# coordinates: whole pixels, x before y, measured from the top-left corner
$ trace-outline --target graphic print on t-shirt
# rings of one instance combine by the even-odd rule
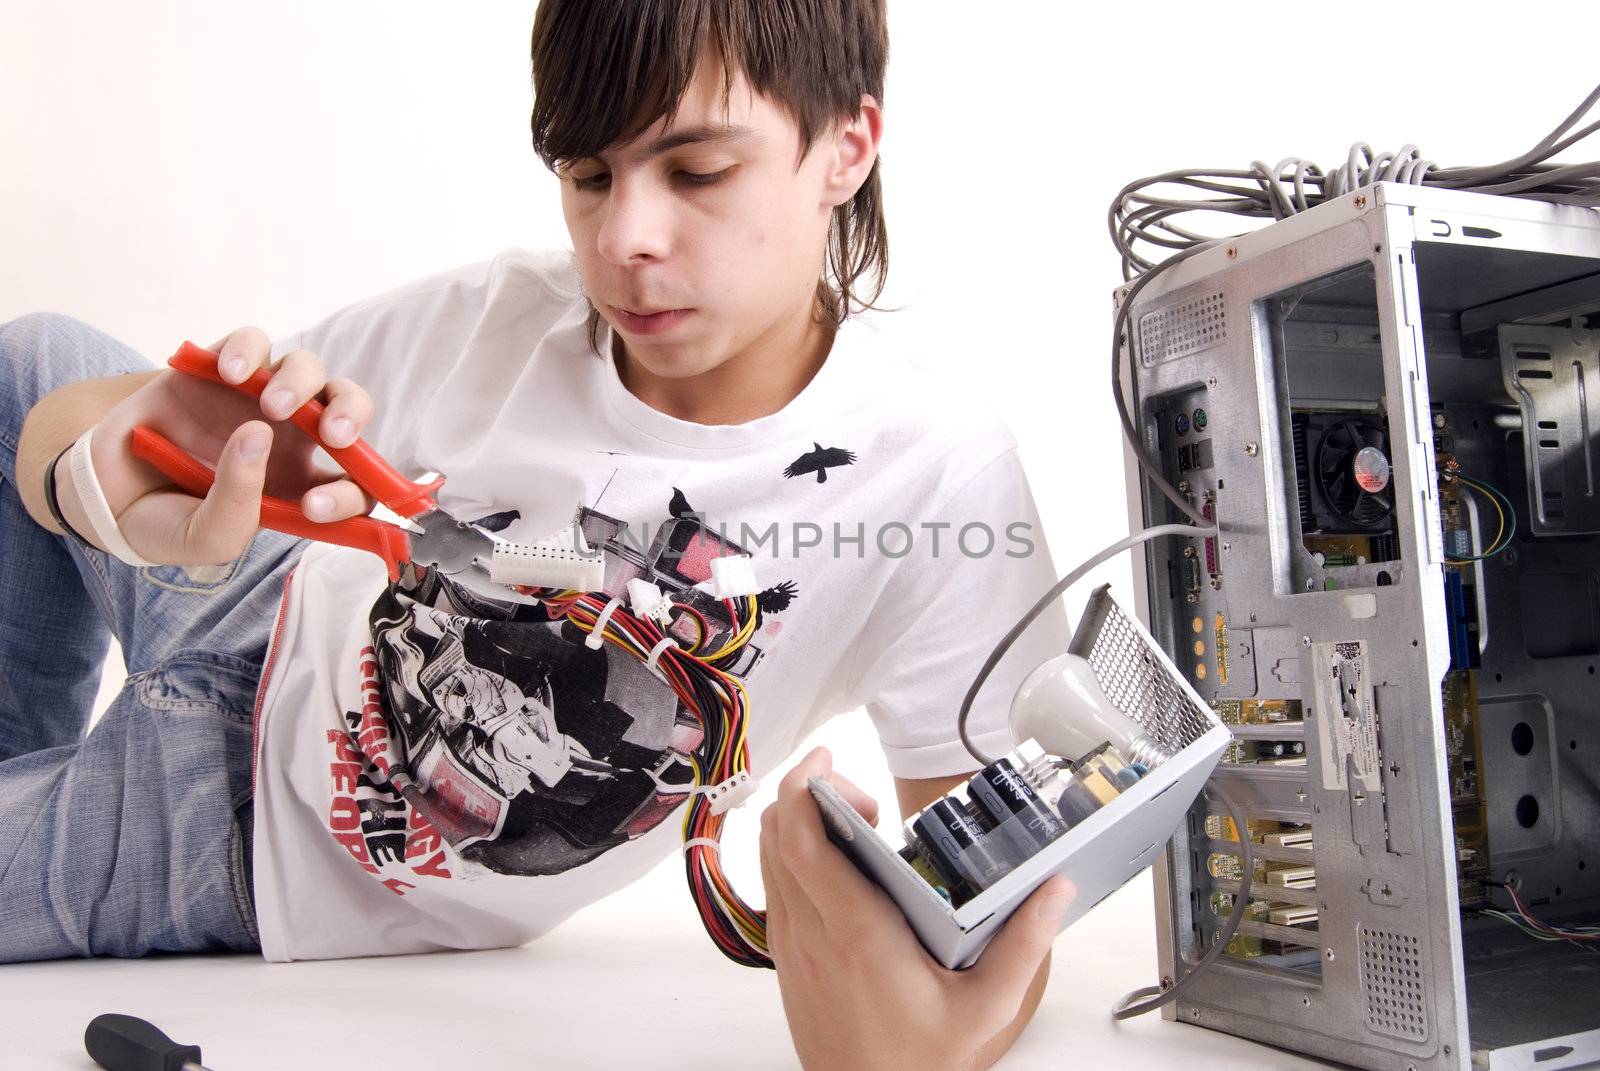
[[[369,761],[360,791],[366,853],[344,832],[342,841],[362,865],[403,893],[418,873],[409,845],[400,854],[397,831],[421,825],[445,840],[465,859],[506,875],[560,874],[650,830],[686,800],[693,786],[690,759],[705,738],[697,716],[637,658],[610,643],[588,647],[584,630],[540,606],[489,602],[438,574],[406,568],[400,582],[387,588],[369,613],[374,643],[366,660],[377,669],[368,687],[381,698],[381,726],[371,713],[347,712],[350,739]],[[574,523],[605,558],[605,592],[625,592],[628,579],[647,579],[689,610],[675,613],[666,631],[686,647],[709,653],[720,649],[737,629],[723,602],[695,586],[711,577],[710,560],[745,550],[708,525],[675,487],[663,523],[648,546],[634,546],[626,524],[586,506],[579,509]],[[764,616],[785,610],[799,593],[793,581],[781,581],[757,595],[757,636]],[[759,664],[764,652],[748,641],[720,669],[743,679]],[[507,527],[517,515],[500,512],[482,520],[491,531]]]
[[[819,484],[828,480],[827,469],[854,464],[857,456],[851,451],[838,447],[823,448],[820,443],[813,442],[813,450],[802,455],[789,465],[783,472],[784,477],[790,479],[815,472]]]

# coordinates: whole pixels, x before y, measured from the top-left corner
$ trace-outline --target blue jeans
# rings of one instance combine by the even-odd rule
[[[150,361],[108,336],[68,317],[37,313],[0,325],[0,962],[91,955],[135,956],[154,951],[250,950],[259,947],[250,884],[253,704],[284,578],[306,544],[275,532],[261,531],[245,554],[226,566],[189,570],[179,567],[134,568],[38,526],[24,510],[15,486],[18,443],[24,417],[40,397],[70,382],[150,369]],[[110,636],[118,639],[128,670],[127,682],[93,730],[85,733]]]

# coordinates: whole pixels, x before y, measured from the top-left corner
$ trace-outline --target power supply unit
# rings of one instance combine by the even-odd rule
[[[1121,379],[1145,453],[1215,530],[1151,541],[1136,564],[1139,614],[1158,643],[1233,734],[1215,775],[1244,810],[1245,828],[1200,796],[1156,868],[1162,978],[1176,981],[1208,948],[1246,886],[1245,919],[1219,959],[1162,1012],[1166,1017],[1365,1068],[1568,1069],[1600,1058],[1600,559],[1600,215],[1587,208],[1387,182],[1356,190],[1170,265],[1135,294],[1127,310]],[[1128,451],[1131,520],[1137,528],[1184,519],[1144,477]],[[1253,873],[1241,874],[1241,838],[1252,841]]]
[[[948,969],[970,966],[1028,896],[1054,872],[1071,878],[1077,893],[1059,927],[1066,928],[1152,863],[1213,771],[1230,734],[1137,621],[1126,615],[1103,585],[1090,596],[1069,650],[1095,680],[1107,705],[1127,713],[1149,750],[1138,755],[1153,765],[1126,781],[1097,774],[1094,760],[1071,763],[1076,776],[1065,779],[1032,737],[1011,753],[1020,778],[1042,791],[1025,791],[1044,806],[1025,810],[1007,786],[978,795],[994,766],[988,766],[961,791],[947,795],[907,819],[906,849],[893,847],[822,777],[808,783],[824,817],[829,838],[895,901],[926,950]],[[963,883],[962,875],[972,876],[972,895],[953,897],[949,886]],[[1056,721],[1066,714],[1047,690],[1043,705]],[[954,807],[953,818],[925,825],[927,813]],[[1102,722],[1079,730],[1098,742],[1107,739]],[[920,872],[907,856],[919,848],[932,866]],[[1065,792],[1053,794],[1037,774],[1044,768]],[[1076,799],[1070,789],[1094,782],[1099,788]],[[1118,754],[1109,742],[1098,749]],[[968,812],[983,816],[969,824]]]

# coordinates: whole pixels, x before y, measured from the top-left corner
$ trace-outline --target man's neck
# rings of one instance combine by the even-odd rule
[[[745,423],[780,411],[807,386],[826,361],[833,339],[833,330],[817,323],[812,309],[805,308],[795,322],[781,322],[736,355],[704,373],[687,377],[658,377],[629,356],[620,336],[613,335],[612,353],[619,377],[628,391],[653,408],[674,418],[705,425],[731,425]]]

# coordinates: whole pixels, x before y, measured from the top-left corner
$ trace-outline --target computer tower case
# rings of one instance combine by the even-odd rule
[[[1202,796],[1156,866],[1161,975],[1175,979],[1209,947],[1241,886],[1238,837],[1251,836],[1256,858],[1245,922],[1223,956],[1163,1013],[1169,1018],[1368,1069],[1571,1068],[1600,1059],[1600,943],[1551,936],[1600,923],[1600,350],[1600,216],[1588,208],[1389,183],[1356,191],[1203,252],[1158,274],[1132,300],[1123,346],[1122,379],[1146,453],[1219,528],[1214,537],[1157,539],[1137,559],[1138,611],[1151,633],[1235,736],[1216,773],[1249,815],[1242,831]],[[1137,527],[1183,519],[1140,475],[1127,454],[1132,521]]]

